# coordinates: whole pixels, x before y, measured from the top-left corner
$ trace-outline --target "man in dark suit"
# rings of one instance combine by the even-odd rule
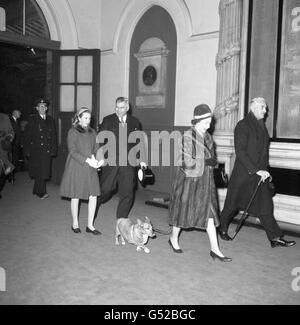
[[[267,111],[267,106],[264,98],[254,98],[250,104],[250,112],[245,118],[237,123],[234,133],[234,141],[236,158],[233,170],[230,179],[227,193],[220,219],[221,224],[220,229],[220,235],[223,240],[231,240],[228,234],[228,226],[238,210],[245,210],[246,207],[260,179],[261,183],[249,209],[249,213],[258,217],[262,226],[265,230],[272,247],[280,246],[287,247],[295,245],[295,241],[288,241],[283,238],[283,234],[274,217],[273,210],[274,210],[272,196],[270,189],[269,182],[271,177],[268,171],[269,157],[269,136],[264,122],[264,118]]]
[[[15,179],[15,173],[17,169],[19,160],[20,147],[21,133],[19,122],[19,120],[21,116],[21,111],[16,109],[14,109],[10,117],[10,121],[12,126],[14,130],[15,136],[12,145],[11,160],[13,164],[15,167],[14,171],[10,174],[8,178],[11,183],[14,183]]]
[[[49,196],[46,189],[46,180],[50,179],[51,169],[51,158],[56,155],[57,147],[56,135],[54,121],[51,117],[46,115],[48,108],[48,101],[42,98],[36,101],[36,109],[38,113],[32,116],[25,129],[24,138],[24,150],[25,156],[29,157],[29,174],[34,180],[33,194],[43,199],[47,198]]]
[[[116,100],[115,113],[105,117],[99,127],[99,133],[97,138],[97,142],[108,145],[107,151],[105,157],[108,162],[106,166],[103,166],[100,175],[100,186],[101,190],[100,203],[104,203],[108,201],[118,188],[119,200],[116,215],[117,218],[127,218],[134,201],[134,196],[136,185],[136,168],[139,164],[145,168],[146,166],[146,157],[144,143],[141,143],[141,150],[139,156],[134,159],[130,159],[130,151],[135,145],[135,143],[128,143],[128,137],[132,132],[141,130],[141,126],[138,119],[128,114],[129,108],[128,99],[119,96]],[[108,142],[103,142],[105,135],[105,130],[114,135],[115,141],[113,141],[113,145],[109,146]]]

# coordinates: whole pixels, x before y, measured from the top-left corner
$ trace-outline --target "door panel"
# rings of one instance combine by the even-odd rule
[[[92,112],[93,120],[92,127],[96,127],[99,121],[99,101],[100,61],[100,50],[62,50],[54,52],[53,61],[53,74],[54,78],[53,93],[53,114],[56,122],[58,139],[58,154],[53,163],[53,169],[52,178],[55,183],[59,185],[63,173],[66,159],[68,154],[67,141],[67,134],[72,125],[72,119],[77,109],[84,106],[89,108]]]

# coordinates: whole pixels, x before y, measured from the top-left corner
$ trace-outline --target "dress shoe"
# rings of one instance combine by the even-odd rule
[[[88,227],[86,227],[86,232],[88,233],[92,233],[94,235],[101,235],[101,232],[97,230],[96,229],[92,230]]]
[[[216,258],[222,262],[230,262],[233,260],[229,257],[222,257],[218,255],[212,251],[210,251],[210,255],[214,261]]]
[[[46,193],[39,198],[41,199],[45,199],[49,197],[49,194]]]
[[[297,243],[294,241],[289,241],[285,240],[282,236],[281,238],[273,240],[270,241],[271,245],[272,248],[277,247],[290,247],[295,245]]]
[[[77,234],[80,233],[81,233],[81,231],[79,227],[75,228],[71,227],[72,231]]]
[[[225,231],[221,231],[220,229],[219,234],[222,240],[224,240],[229,241],[233,239],[228,235],[229,234]]]
[[[168,242],[173,251],[173,252],[178,253],[183,253],[182,249],[179,248],[179,249],[174,248],[174,247],[170,239],[169,238]]]

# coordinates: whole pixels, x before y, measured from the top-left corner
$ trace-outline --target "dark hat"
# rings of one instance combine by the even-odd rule
[[[35,106],[38,106],[40,104],[44,104],[48,106],[49,105],[49,101],[46,99],[42,97],[42,98],[37,99],[35,102]]]
[[[207,104],[200,104],[194,108],[193,119],[191,120],[192,124],[196,124],[199,121],[208,118],[212,117],[213,115],[211,110]]]

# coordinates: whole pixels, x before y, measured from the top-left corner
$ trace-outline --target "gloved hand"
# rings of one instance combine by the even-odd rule
[[[140,162],[140,166],[142,169],[146,169],[147,168],[147,164],[144,162]]]
[[[93,154],[91,158],[87,158],[86,161],[89,165],[91,167],[96,169],[100,167],[98,167],[98,162],[95,158]]]
[[[216,158],[214,157],[210,158],[206,158],[205,161],[205,165],[208,166],[215,167],[218,163]]]
[[[100,159],[102,160],[98,161],[97,165],[97,169],[100,169],[103,164],[104,164],[104,160]]]

